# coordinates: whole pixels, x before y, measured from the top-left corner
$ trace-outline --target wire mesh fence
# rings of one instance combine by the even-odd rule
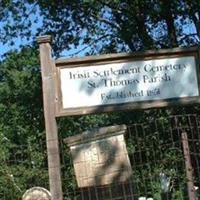
[[[191,200],[200,199],[199,193],[200,181],[200,117],[197,115],[177,115],[166,118],[161,118],[157,119],[153,118],[143,123],[140,123],[127,125],[127,130],[124,136],[124,140],[128,158],[130,162],[131,170],[131,174],[127,180],[119,181],[121,175],[127,168],[123,165],[117,169],[117,173],[108,184],[97,184],[83,187],[78,184],[77,175],[74,166],[74,159],[70,148],[61,139],[60,146],[61,151],[63,191],[65,200],[137,200],[135,199],[143,200],[147,199],[160,200]],[[37,145],[37,151],[32,151],[31,145],[21,146],[14,145],[6,149],[5,152],[1,152],[0,185],[5,187],[0,187],[0,199],[5,200],[21,199],[23,192],[31,187],[36,186],[44,187],[48,189],[48,170],[45,151],[45,145]],[[113,160],[108,156],[109,169],[113,166],[113,162],[118,162],[117,159]],[[102,168],[101,175],[106,175],[108,168]],[[85,170],[96,170],[88,167]]]
[[[21,200],[24,192],[28,189],[35,186],[40,186],[45,188],[49,188],[48,181],[48,170],[46,156],[45,143],[41,144],[39,143],[24,145],[19,145],[11,143],[6,139],[1,147],[0,156],[0,200]]]
[[[76,182],[76,177],[72,167],[73,165],[69,148],[65,146],[65,157],[63,165],[63,171],[65,171],[64,179],[63,183],[64,187],[65,198],[68,199],[93,200],[121,200],[138,199],[171,200],[200,199],[198,189],[200,186],[200,148],[199,117],[196,115],[178,115],[167,118],[152,119],[144,123],[127,125],[128,129],[125,138],[126,146],[132,169],[132,177],[126,182],[118,182],[114,181],[110,184],[79,188]],[[184,145],[189,144],[189,148]],[[184,152],[184,148],[186,148],[187,152]],[[188,137],[183,137],[183,134]]]

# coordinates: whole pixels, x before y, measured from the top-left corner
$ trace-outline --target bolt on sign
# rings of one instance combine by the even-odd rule
[[[57,78],[58,88],[57,92],[58,100],[57,115],[70,115],[83,114],[129,109],[137,109],[141,108],[160,107],[180,103],[186,104],[189,103],[199,102],[199,70],[198,66],[199,52],[197,48],[191,48],[189,49],[172,49],[168,50],[152,51],[144,53],[134,54],[115,54],[93,57],[88,57],[81,59],[62,60],[62,59],[56,61],[57,71]]]

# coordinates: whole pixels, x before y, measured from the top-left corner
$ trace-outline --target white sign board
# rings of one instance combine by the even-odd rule
[[[195,60],[195,56],[187,56],[185,57],[139,61],[137,61],[97,65],[95,66],[88,66],[72,68],[64,68],[60,69],[61,92],[62,96],[62,105],[64,109],[82,107],[86,107],[134,102],[158,100],[187,97],[194,97],[199,95],[197,75]]]

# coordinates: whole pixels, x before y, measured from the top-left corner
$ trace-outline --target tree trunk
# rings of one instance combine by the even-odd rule
[[[174,24],[174,20],[172,8],[171,2],[173,1],[169,0],[161,0],[162,5],[163,9],[163,17],[166,22],[168,34],[169,46],[170,48],[175,47],[179,46],[178,45],[178,43],[176,33],[176,29]]]

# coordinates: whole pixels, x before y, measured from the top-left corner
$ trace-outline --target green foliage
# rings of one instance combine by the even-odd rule
[[[15,38],[35,41],[35,37],[40,34],[51,34],[54,38],[54,53],[57,57],[62,51],[83,46],[86,54],[94,54],[118,52],[131,52],[153,49],[166,48],[180,46],[190,46],[199,44],[200,38],[199,20],[200,16],[200,0],[173,1],[153,0],[134,0],[130,1],[108,0],[87,0],[81,1],[75,0],[71,1],[67,0],[59,1],[52,0],[48,1],[40,0],[36,1],[30,0],[21,1],[17,0],[13,1],[3,0],[0,4],[0,16],[1,20],[0,33],[0,42],[15,45]],[[24,47],[21,52],[12,52],[6,55],[4,59],[0,64],[0,179],[0,199],[20,199],[22,194],[26,189],[36,185],[48,187],[47,168],[42,100],[41,77],[38,56],[38,52],[33,47]],[[170,127],[165,117],[172,113],[192,112],[192,107],[186,109],[178,108],[173,110],[165,109],[108,114],[62,118],[57,121],[61,140],[66,137],[97,127],[110,125],[146,121],[151,122],[162,115],[163,125]],[[161,146],[168,139],[164,133],[161,139],[156,131],[155,133],[140,139],[137,144],[128,139],[128,148],[129,154],[134,154],[139,145],[145,151],[148,159],[152,161],[152,156],[162,151],[167,162],[153,166],[153,174],[164,172],[174,176],[175,171],[170,171],[171,167],[178,161],[180,152],[175,148],[164,149],[154,148],[160,146],[156,143],[159,139]],[[72,192],[76,185],[75,180],[71,181],[74,174],[73,169],[64,164],[70,162],[70,156],[66,153],[62,160],[62,167],[65,179],[63,181],[65,188]],[[140,184],[142,194],[144,187],[141,181],[143,176],[149,176],[149,166],[144,166],[148,168],[136,169],[135,178]],[[153,179],[148,182],[150,188],[153,188],[155,199],[160,199],[161,187],[158,179]],[[181,191],[175,190],[173,194],[173,199],[184,199]],[[184,182],[180,172],[178,177]],[[146,141],[146,146],[142,143],[142,139]],[[78,53],[83,51],[77,48]],[[155,149],[152,155],[151,148]]]
[[[32,186],[38,185],[48,187],[48,174],[46,160],[43,119],[41,91],[41,82],[37,51],[29,47],[25,47],[20,54],[16,52],[8,54],[6,59],[0,63],[0,141],[0,199],[20,199],[24,191]]]
[[[0,39],[5,43],[11,43],[14,45],[13,38],[35,39],[35,36],[41,34],[50,34],[54,36],[54,49],[56,56],[64,50],[78,47],[83,44],[84,53],[93,54],[129,51],[139,51],[148,49],[165,48],[180,46],[191,46],[199,43],[199,39],[200,33],[199,24],[200,12],[199,14],[200,4],[199,0],[188,0],[184,1],[178,0],[173,1],[153,0],[135,0],[131,1],[127,0],[122,1],[116,0],[105,0],[97,1],[91,0],[77,1],[57,1],[53,0],[49,1],[38,0],[38,1],[29,0],[23,1],[18,0],[14,1],[4,1],[0,3],[1,11],[0,17],[2,22]]]
[[[43,119],[41,80],[40,70],[38,60],[38,52],[31,48],[26,46],[20,53],[14,52],[8,54],[5,60],[0,63],[0,162],[2,163],[0,166],[0,198],[5,199],[20,199],[25,190],[33,186],[42,186],[48,189],[48,183],[47,158],[45,143],[44,118]],[[141,111],[104,114],[59,118],[58,123],[61,145],[63,189],[67,198],[73,197],[76,187],[69,149],[65,149],[62,143],[62,139],[72,135],[79,134],[86,130],[99,127],[117,124],[131,124],[135,122],[141,122],[145,119],[150,124],[157,118],[161,116],[162,126],[169,127],[169,122],[165,117],[172,113],[164,108],[159,110],[150,110],[145,112]],[[159,132],[150,132],[144,137],[142,132],[135,138],[130,137],[127,141],[127,147],[130,155],[134,154],[139,147],[146,152],[146,156],[150,161],[162,151],[163,153],[163,159],[166,159],[163,164],[146,165],[135,170],[134,178],[139,184],[141,195],[147,187],[154,191],[154,198],[159,199],[160,191],[160,184],[158,179],[153,179],[148,182],[148,186],[143,184],[142,180],[144,176],[148,177],[150,167],[153,168],[153,174],[157,175],[161,172],[172,173],[169,168],[179,161],[179,153],[176,148],[160,149],[158,143],[158,139],[161,145],[167,141],[168,136],[164,134],[159,138]],[[173,194],[177,196],[182,194],[176,190]],[[151,124],[149,129],[152,129]]]
[[[17,140],[19,144],[23,144],[27,137],[28,129],[31,130],[31,133],[38,133],[43,130],[42,113],[41,82],[38,60],[37,55],[31,48],[24,48],[21,54],[17,53],[11,53],[5,61],[1,63],[0,70],[0,76],[1,80],[0,85],[0,111],[3,115],[0,119],[0,124],[2,124],[5,135],[9,138],[15,137],[15,143]]]
[[[183,199],[187,181],[185,177],[184,160],[181,144],[179,136],[177,134],[179,133],[173,133],[169,130],[173,127],[169,118],[160,117],[159,120],[149,122],[136,124],[130,126],[130,133],[126,137],[126,143],[129,156],[130,160],[132,164],[133,172],[133,176],[132,180],[136,187],[136,191],[140,196],[153,197],[153,199],[158,200],[164,199],[162,196],[170,195],[171,197],[168,199],[175,199],[179,200]],[[170,184],[165,192],[164,182],[167,178]],[[166,192],[168,189],[168,193]]]

